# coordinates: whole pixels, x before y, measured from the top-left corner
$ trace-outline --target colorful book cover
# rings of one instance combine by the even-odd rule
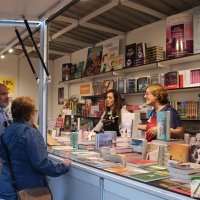
[[[171,177],[167,174],[156,172],[148,172],[150,173],[139,174],[133,175],[128,177],[135,179],[145,182],[149,182],[157,180],[165,179]]]
[[[63,128],[64,119],[62,118],[56,118],[56,127],[59,128]]]
[[[188,54],[192,54],[193,52],[193,28],[192,13],[185,12],[185,13],[176,14],[166,18],[166,57],[167,59],[171,59],[184,56]]]
[[[136,58],[137,54],[136,49],[136,43],[134,43],[132,44],[126,45],[126,54],[125,63],[125,67],[129,67],[136,66]]]
[[[104,80],[103,83],[103,92],[102,90],[103,94],[106,94],[109,90],[114,88],[114,83],[113,79],[109,79],[111,80]]]
[[[170,140],[170,111],[161,111],[157,112],[157,117],[156,132],[156,136],[157,140],[162,140],[166,141]]]
[[[65,115],[64,124],[64,126],[63,127],[65,132],[70,132],[71,130],[70,131],[71,125],[71,115]]]
[[[154,160],[158,162],[158,159],[160,151],[160,146],[157,144],[149,143],[147,144],[146,155],[146,159],[149,160]]]
[[[98,82],[94,81],[92,83],[92,95],[101,95],[102,93],[102,82]]]
[[[70,146],[72,146],[74,148],[78,148],[78,141],[79,137],[78,139],[79,133],[77,132],[70,132]]]
[[[150,171],[164,171],[168,169],[168,166],[154,165],[150,166],[144,166],[139,168],[144,169]]]
[[[133,152],[142,154],[143,150],[142,151],[143,147],[143,140],[141,139],[136,139],[132,138],[131,143],[131,147],[132,145]]]
[[[166,89],[179,88],[179,75],[178,71],[171,71],[173,72],[169,72],[165,74],[165,87]]]
[[[133,113],[121,113],[121,137],[131,137],[132,135],[132,129],[133,117]]]
[[[136,80],[138,81],[137,87],[138,85],[138,92],[142,92],[146,90],[146,88],[149,83],[149,77],[140,77]]]
[[[76,68],[77,70],[77,65],[76,64],[72,64],[70,69],[68,79],[71,80],[75,78]]]
[[[191,185],[185,184],[187,185],[182,185],[177,187],[173,187],[169,188],[171,190],[177,193],[181,193],[186,195],[191,196]]]
[[[112,147],[112,134],[106,133],[98,133],[100,134],[96,134],[95,137],[96,137],[95,142],[96,144],[95,145],[96,149],[98,149],[102,147]]]
[[[75,78],[79,78],[83,76],[83,75],[84,61],[80,62],[79,63],[76,70],[75,74]]]
[[[101,64],[101,73],[108,71],[110,71],[107,68],[107,64],[108,60],[110,57],[114,57],[119,55],[119,39],[115,39],[117,40],[113,40],[108,42],[106,41],[107,42],[103,42],[103,50]]]
[[[85,75],[88,76],[99,74],[101,69],[101,62],[103,46],[99,46],[97,47],[89,48],[88,51],[87,60],[86,64]]]
[[[136,48],[137,54],[136,65],[141,65],[145,64],[145,59],[146,55],[145,54],[146,44],[144,43],[140,43],[136,45],[137,50]]]
[[[172,160],[180,162],[187,162],[186,159],[187,161],[188,153],[188,145],[184,144],[172,143],[170,146],[169,159]]]
[[[126,88],[126,93],[132,93],[137,92],[137,79],[135,78],[129,78],[131,79],[127,79]]]
[[[153,74],[151,75],[150,76],[150,84],[159,83],[160,83],[160,75],[158,74]]]
[[[106,72],[111,71],[112,71],[120,69],[124,68],[123,67],[124,61],[124,57],[123,55],[119,55],[117,56],[108,58],[106,70]]]
[[[62,81],[68,80],[69,72],[71,68],[72,64],[73,63],[66,63],[62,65]]]

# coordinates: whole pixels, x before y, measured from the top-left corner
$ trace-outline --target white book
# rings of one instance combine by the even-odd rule
[[[193,8],[193,52],[194,54],[199,53],[200,53],[200,6]]]

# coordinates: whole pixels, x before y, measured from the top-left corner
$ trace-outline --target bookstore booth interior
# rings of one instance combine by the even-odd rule
[[[199,164],[196,159],[192,156],[191,149],[198,148],[200,128],[199,124],[200,116],[200,70],[199,66],[200,56],[200,0],[156,0],[152,1],[126,0],[51,0],[39,1],[23,0],[19,1],[3,0],[0,9],[0,81],[8,86],[11,99],[21,96],[30,96],[35,100],[38,110],[37,123],[46,143],[54,144],[48,148],[50,159],[56,163],[68,157],[74,160],[69,172],[65,175],[57,178],[51,178],[49,183],[54,199],[60,200],[97,199],[107,200],[114,199],[119,200],[145,198],[154,200],[167,199],[173,200],[183,199],[187,200],[192,199],[191,174],[180,175],[178,180],[174,171],[170,167],[161,170],[170,172],[164,175],[158,170],[143,169],[151,165],[135,166],[129,165],[132,171],[126,171],[125,167],[130,160],[118,156],[115,147],[123,147],[122,143],[130,148],[119,153],[140,153],[138,159],[147,160],[154,160],[159,167],[168,165],[171,146],[180,145],[173,148],[184,148],[187,155],[181,162]],[[145,105],[144,95],[146,86],[155,81],[163,84],[167,90],[170,105],[176,109],[180,116],[184,130],[184,140],[180,142],[163,141],[158,144],[154,142],[150,144],[145,142],[145,133],[137,130],[137,124],[140,118],[141,123],[147,122],[151,108]],[[97,148],[94,135],[88,139],[85,135],[92,130],[99,121],[104,110],[105,100],[105,95],[109,87],[119,91],[123,100],[123,106],[131,113],[130,124],[125,123],[132,131],[127,137],[111,139],[112,143],[111,147]],[[92,160],[85,162],[71,151],[57,147],[66,146],[75,147],[75,142],[87,150],[90,143],[89,152],[99,153],[104,161],[104,167],[90,164]],[[144,178],[142,170],[147,170],[146,173],[157,173],[157,178],[151,181]],[[140,167],[139,172],[133,171],[133,167]],[[79,131],[74,137],[70,132],[75,132]],[[154,148],[154,153],[150,153],[150,148]],[[200,170],[193,173],[199,176]],[[156,144],[159,150],[155,153]],[[70,143],[72,137],[76,138]],[[166,178],[160,178],[161,174]],[[147,177],[156,176],[151,174]],[[154,147],[150,147],[153,143]]]

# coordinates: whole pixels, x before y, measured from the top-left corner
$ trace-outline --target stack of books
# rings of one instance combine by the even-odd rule
[[[100,154],[96,152],[90,151],[86,151],[88,152],[70,152],[69,155],[69,159],[74,160],[76,160],[80,158],[95,157],[100,157]]]
[[[158,62],[156,61],[164,60],[164,54],[163,47],[159,46],[155,46],[147,48],[146,49],[146,53],[145,62],[146,64],[151,63]]]
[[[172,178],[183,181],[189,183],[191,183],[191,177],[196,176],[200,176],[200,166],[199,164],[191,163],[183,163],[173,162],[169,162],[168,165],[168,170],[171,178]]]
[[[117,137],[116,140],[116,146],[119,147],[130,147],[131,145],[131,137]]]

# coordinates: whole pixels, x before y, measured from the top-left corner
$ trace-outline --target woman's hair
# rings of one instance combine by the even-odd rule
[[[108,91],[106,95],[106,98],[108,93],[112,93],[114,98],[114,106],[112,112],[112,113],[114,116],[118,116],[119,118],[118,122],[120,125],[121,121],[121,115],[122,101],[120,93],[117,91],[112,89]],[[105,112],[104,116],[106,116],[110,110],[110,107],[107,107],[106,105]]]
[[[145,88],[147,89],[148,88],[151,94],[155,96],[159,102],[159,103],[163,105],[168,103],[168,95],[167,91],[162,84],[156,83],[154,84],[149,85]]]
[[[30,118],[32,113],[35,112],[36,109],[35,102],[33,99],[27,96],[22,96],[14,99],[11,106],[11,111],[13,119],[13,121],[29,121]]]

